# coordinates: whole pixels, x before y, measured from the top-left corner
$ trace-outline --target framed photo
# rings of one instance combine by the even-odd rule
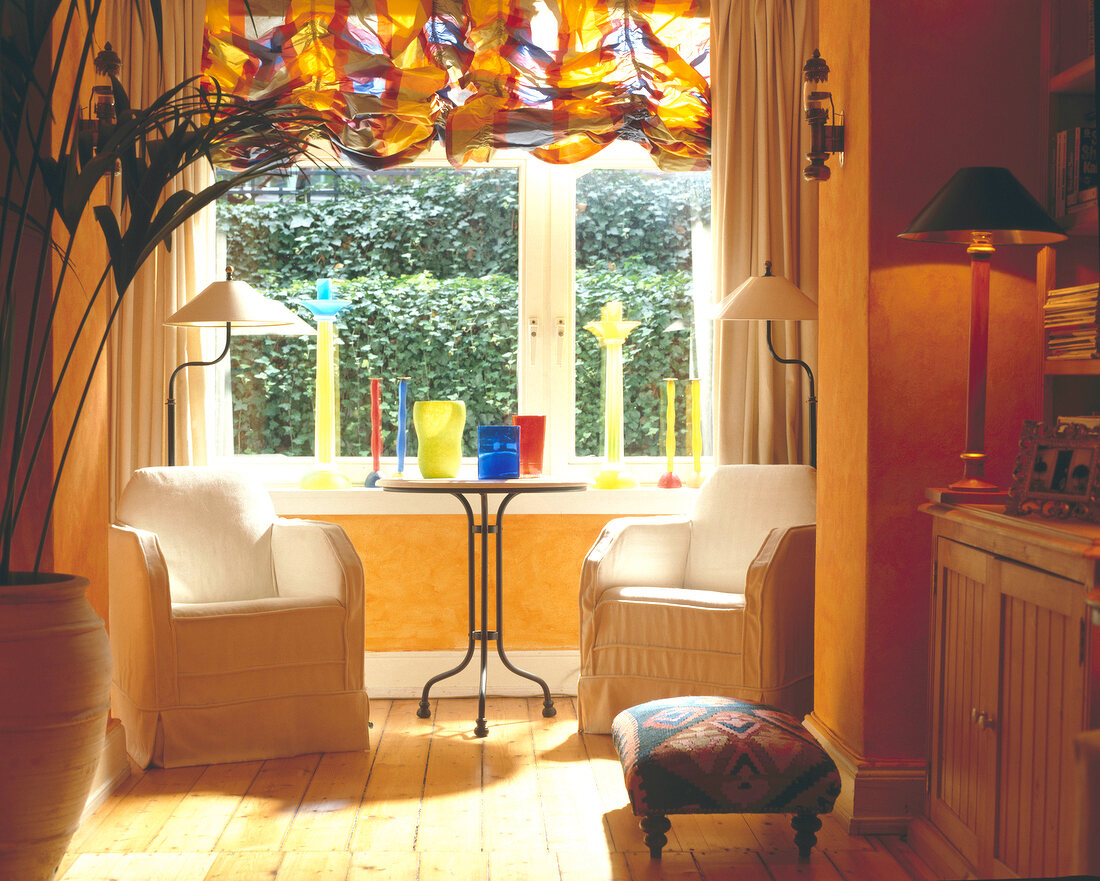
[[[1100,522],[1100,429],[1072,423],[1049,427],[1039,422],[1024,422],[1006,512],[1015,515],[1038,514],[1045,517]]]

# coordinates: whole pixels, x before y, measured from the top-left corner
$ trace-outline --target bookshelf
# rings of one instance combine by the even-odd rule
[[[1100,361],[1095,344],[1086,349],[1079,345],[1074,357],[1049,357],[1048,298],[1071,290],[1079,295],[1100,277],[1097,248],[1098,236],[1095,159],[1095,129],[1095,46],[1093,38],[1093,0],[1043,0],[1040,36],[1040,106],[1042,159],[1049,172],[1040,198],[1070,237],[1066,242],[1041,249],[1037,257],[1036,279],[1041,372],[1039,412],[1048,424],[1063,416],[1100,414]],[[1079,147],[1091,140],[1091,158]]]
[[[1044,149],[1045,167],[1049,168],[1043,200],[1049,211],[1071,235],[1097,235],[1095,59],[1095,48],[1091,41],[1093,0],[1044,0],[1041,29],[1041,118],[1046,119]]]

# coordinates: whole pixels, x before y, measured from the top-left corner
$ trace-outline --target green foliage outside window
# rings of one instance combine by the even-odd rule
[[[283,193],[266,202],[263,195],[239,194],[219,204],[218,226],[227,232],[227,258],[239,277],[287,304],[312,297],[316,278],[333,278],[333,296],[353,302],[337,319],[341,456],[370,456],[369,379],[383,378],[382,422],[384,455],[395,454],[397,378],[409,376],[409,399],[460,399],[467,403],[467,427],[505,422],[517,411],[516,372],[518,337],[518,172],[509,168],[379,174],[363,178],[311,175],[282,181]],[[689,335],[662,332],[676,316],[691,316],[690,230],[693,216],[709,209],[709,192],[702,196],[689,176],[650,176],[598,170],[578,179],[576,302],[578,325],[599,318],[600,308],[614,298],[623,301],[626,318],[642,322],[624,349],[625,454],[651,457],[662,453],[662,377],[688,375]],[[233,339],[232,388],[236,452],[312,456],[315,349],[312,338],[250,336]],[[578,327],[575,340],[577,455],[602,455],[601,354],[593,336]],[[409,427],[409,456],[415,456],[416,438]],[[683,418],[678,448],[686,449]]]

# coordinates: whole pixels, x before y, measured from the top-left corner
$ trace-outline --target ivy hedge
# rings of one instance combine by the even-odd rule
[[[467,404],[466,451],[472,451],[475,425],[504,423],[517,411],[518,283],[518,177],[515,169],[436,170],[425,173],[393,172],[310,175],[277,182],[283,192],[236,193],[219,204],[218,226],[227,233],[227,258],[238,274],[289,306],[313,297],[316,278],[332,278],[333,296],[353,303],[337,318],[340,456],[370,456],[370,378],[382,377],[382,450],[392,456],[396,446],[397,377],[409,376],[408,400],[459,399]],[[689,334],[662,332],[675,317],[692,315],[690,259],[691,221],[709,209],[709,196],[691,176],[647,176],[610,170],[590,172],[577,181],[576,313],[578,326],[599,318],[601,308],[614,298],[623,301],[625,318],[641,322],[624,348],[625,455],[659,455],[663,449],[663,376],[688,376]],[[313,392],[316,354],[313,338],[255,336],[234,338],[232,349],[235,452],[309,456],[314,452]],[[578,328],[575,345],[577,455],[602,455],[601,353],[593,335]],[[415,456],[416,438],[409,424],[409,456]],[[678,448],[686,449],[682,419]]]

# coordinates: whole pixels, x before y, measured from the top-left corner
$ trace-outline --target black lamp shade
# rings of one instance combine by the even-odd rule
[[[1008,169],[999,167],[965,167],[960,169],[922,210],[899,237],[912,240],[949,243],[971,244],[974,232],[988,233],[990,244],[1047,244],[1067,239],[1066,234]]]

